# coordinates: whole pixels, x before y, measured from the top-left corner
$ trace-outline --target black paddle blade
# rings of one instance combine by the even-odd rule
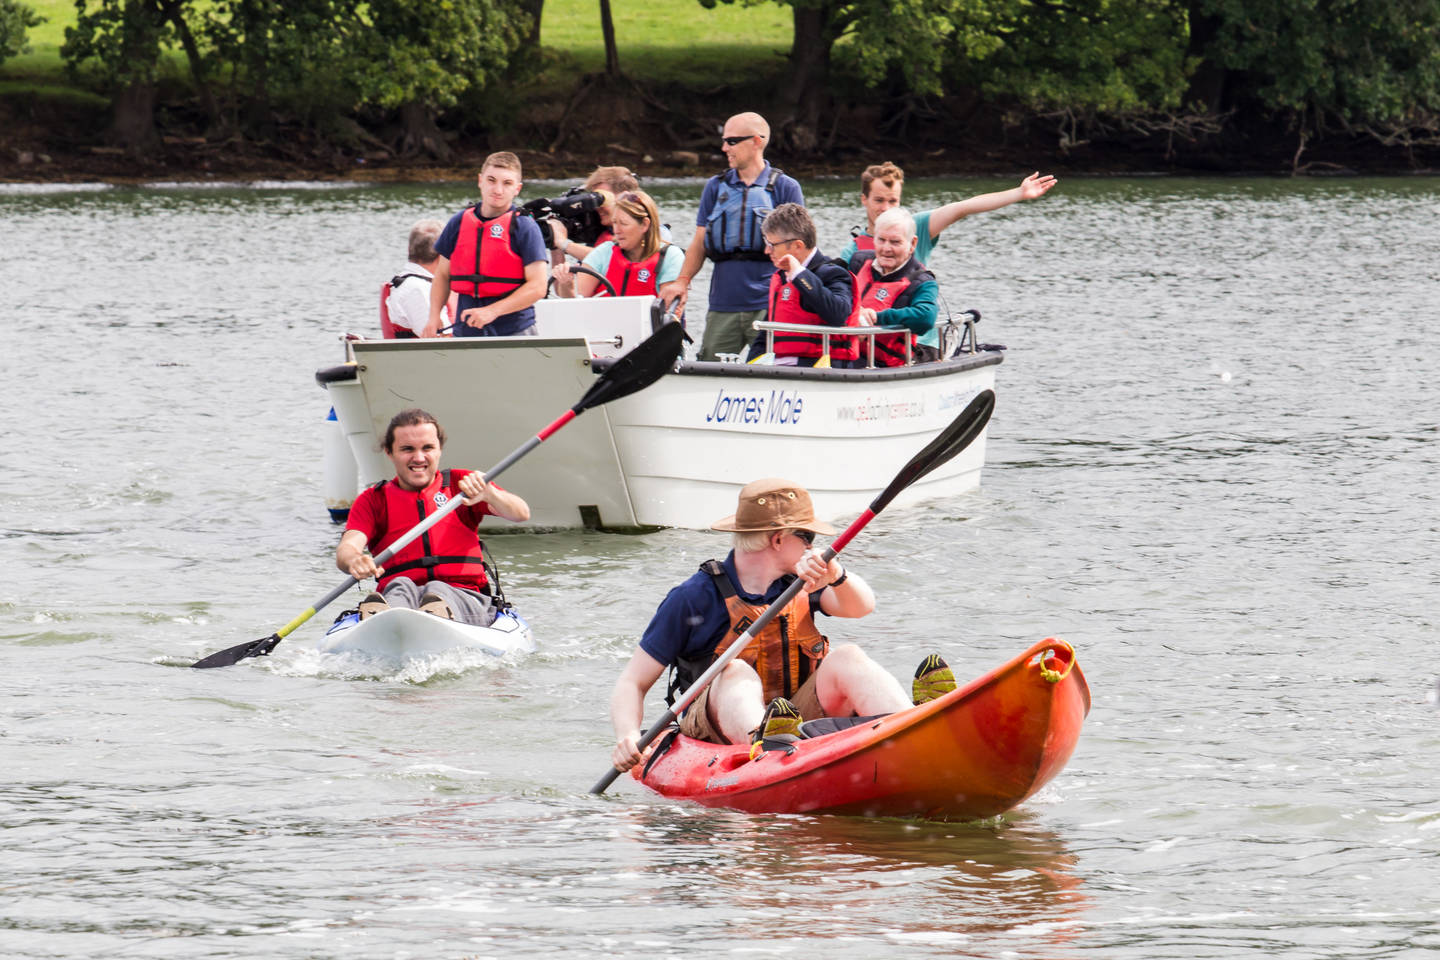
[[[897,494],[917,480],[947,462],[971,444],[985,428],[993,412],[995,401],[994,392],[986,388],[977,395],[945,430],[911,459],[886,488],[871,504],[870,511],[878,514]]]
[[[209,668],[229,666],[248,658],[268,655],[282,639],[277,633],[267,637],[238,645],[210,655],[192,664],[192,668]]]
[[[606,370],[572,409],[578,414],[586,410],[639,391],[652,384],[673,368],[681,352],[684,332],[679,323],[666,323]]]

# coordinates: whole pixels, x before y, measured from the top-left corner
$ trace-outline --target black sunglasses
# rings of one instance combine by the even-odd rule
[[[731,146],[735,146],[758,135],[746,135],[742,136],[722,137],[722,143]]]
[[[816,536],[814,532],[806,529],[794,529],[792,532],[808,546],[813,545]]]

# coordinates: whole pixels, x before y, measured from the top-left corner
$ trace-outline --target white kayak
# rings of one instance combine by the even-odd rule
[[[457,649],[472,649],[498,657],[513,653],[527,653],[537,648],[529,624],[513,608],[500,612],[490,626],[481,626],[445,619],[407,608],[391,608],[361,621],[356,613],[338,620],[318,643],[318,650],[323,653],[356,652],[372,656],[402,659],[427,656]]]

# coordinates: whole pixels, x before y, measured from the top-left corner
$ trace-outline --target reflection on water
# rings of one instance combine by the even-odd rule
[[[1042,201],[965,220],[948,231],[931,259],[952,304],[982,309],[981,339],[1008,344],[980,492],[880,515],[845,552],[880,597],[874,617],[825,623],[833,642],[859,641],[899,677],[936,649],[964,676],[980,675],[1046,635],[1074,643],[1095,701],[1071,764],[1039,795],[1002,820],[956,825],[743,815],[662,802],[625,779],[600,800],[585,793],[609,764],[609,689],[664,590],[726,547],[719,534],[671,530],[631,538],[584,532],[498,538],[508,592],[534,628],[541,651],[514,661],[388,665],[328,663],[312,651],[327,613],[290,636],[271,659],[211,672],[179,668],[203,654],[270,633],[338,581],[318,471],[325,402],[312,373],[339,360],[339,333],[374,327],[376,281],[397,269],[410,223],[460,209],[470,185],[0,189],[10,331],[0,355],[6,453],[0,460],[0,860],[5,866],[0,955],[23,957],[611,956],[974,957],[1391,957],[1440,949],[1432,899],[1440,726],[1431,703],[1440,545],[1435,492],[1440,381],[1432,374],[1440,185],[1410,180],[1065,180]],[[851,182],[806,184],[827,248],[837,250],[859,215]],[[1014,183],[914,181],[905,196],[918,209]],[[698,182],[656,185],[664,218],[682,234],[696,213]]]

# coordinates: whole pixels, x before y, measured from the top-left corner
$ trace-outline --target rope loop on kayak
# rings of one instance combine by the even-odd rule
[[[1073,668],[1076,659],[1072,650],[1069,660],[1062,671],[1047,667],[1047,654],[1050,659],[1058,659],[1057,651],[1049,647],[1040,653],[1039,669],[1041,678],[1052,684],[1057,683],[1064,679]]]

